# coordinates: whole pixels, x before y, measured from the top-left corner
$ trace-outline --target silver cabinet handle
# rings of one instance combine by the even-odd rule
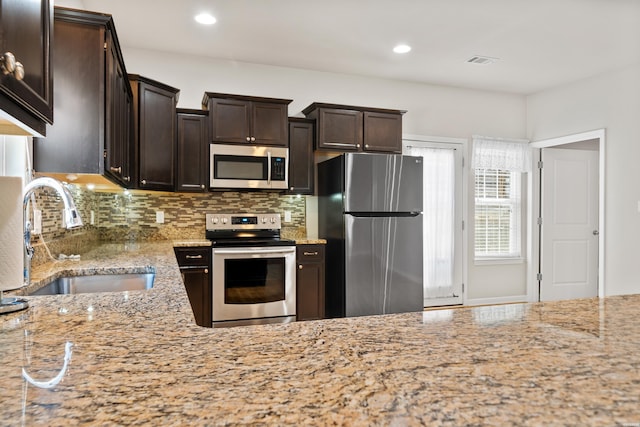
[[[121,174],[122,172],[122,167],[110,167],[110,170],[111,172]]]
[[[316,252],[305,252],[307,251],[303,252],[303,255],[306,256],[317,256],[318,254],[317,250]]]
[[[10,52],[5,52],[0,58],[0,68],[4,75],[12,74],[18,80],[22,80],[25,74],[24,67],[21,63],[16,61],[14,55]]]
[[[123,181],[129,182],[131,178],[128,176],[127,176],[123,178],[125,180]]]
[[[597,236],[598,234],[599,236],[599,231],[598,230],[594,230],[593,233],[593,235]]]
[[[201,255],[186,255],[186,259],[201,259],[204,257]]]

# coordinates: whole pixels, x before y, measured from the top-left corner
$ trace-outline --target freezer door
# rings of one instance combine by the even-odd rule
[[[355,316],[407,312],[423,310],[423,258],[422,235],[422,214],[411,217],[359,217],[345,214],[346,237],[345,248],[345,316]]]
[[[345,154],[345,192],[344,196],[345,212],[423,212],[423,195],[422,191],[423,173],[422,157],[385,154],[351,153],[353,154]]]

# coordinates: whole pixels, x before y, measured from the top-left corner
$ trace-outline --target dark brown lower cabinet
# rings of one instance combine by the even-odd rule
[[[188,297],[193,311],[196,324],[206,327],[212,327],[212,320],[211,307],[212,303],[210,270],[211,270],[211,247],[176,247],[174,249]]]
[[[325,311],[325,281],[324,277],[325,265],[325,245],[319,244],[305,244],[297,246],[296,305],[297,321],[323,319]]]

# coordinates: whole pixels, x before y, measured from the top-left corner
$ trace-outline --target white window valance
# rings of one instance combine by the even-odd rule
[[[514,172],[531,172],[531,150],[528,140],[496,138],[480,136],[473,136],[473,142],[472,159],[471,164],[473,169],[489,169],[502,170]]]

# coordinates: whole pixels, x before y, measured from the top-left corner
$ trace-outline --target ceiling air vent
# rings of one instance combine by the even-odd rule
[[[476,55],[466,61],[466,62],[471,63],[483,65],[493,63],[499,60],[498,58]]]

